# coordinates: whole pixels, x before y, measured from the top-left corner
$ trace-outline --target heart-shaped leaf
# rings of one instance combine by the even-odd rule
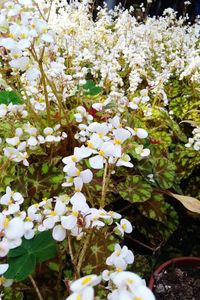
[[[35,271],[36,263],[40,263],[48,260],[55,257],[56,253],[56,247],[55,242],[53,239],[50,231],[46,231],[39,234],[30,240],[23,239],[22,245],[18,247],[9,251],[8,257],[8,261],[9,267],[8,271],[4,274],[5,278],[12,279],[19,281],[23,280]]]

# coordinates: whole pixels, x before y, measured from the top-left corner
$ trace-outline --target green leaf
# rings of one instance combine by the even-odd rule
[[[59,272],[59,265],[58,264],[54,262],[50,262],[48,265],[50,270],[54,271]]]
[[[55,257],[56,255],[56,245],[53,239],[50,231],[46,231],[41,233],[40,233],[32,239],[30,240],[23,239],[21,246],[18,247],[9,251],[8,258],[9,270],[5,273],[5,277],[8,278],[14,279],[18,281],[24,280],[29,275],[34,272],[35,267],[36,263],[40,263],[46,261]]]
[[[0,104],[5,104],[7,105],[11,103],[14,104],[21,104],[22,102],[21,98],[13,91],[0,91]]]
[[[129,201],[134,203],[137,202],[143,202],[150,198],[151,196],[152,188],[150,184],[143,180],[141,176],[137,175],[135,176],[128,176],[126,179],[125,183],[120,183],[118,186],[118,191],[122,198]]]
[[[144,216],[150,219],[161,222],[165,224],[165,223],[167,220],[166,209],[167,211],[166,206],[164,200],[164,198],[162,194],[152,194],[151,198],[143,203],[139,203],[137,207],[142,214]]]
[[[169,160],[162,158],[160,158],[155,161],[153,169],[154,179],[160,187],[166,189],[170,188],[173,184],[174,179],[175,175],[175,165],[171,162]]]
[[[96,86],[95,82],[92,80],[87,80],[85,84],[83,85],[83,89],[86,90],[86,94],[92,96],[94,96],[98,94],[102,91],[102,88],[98,86]]]
[[[49,165],[46,163],[45,162],[42,166],[42,172],[43,174],[47,174],[49,170]]]
[[[16,257],[10,258],[8,260],[9,268],[7,272],[4,274],[5,278],[10,279],[14,279],[18,281],[21,281],[28,277],[30,274],[34,272],[36,265],[36,256],[35,258],[34,254],[27,254],[14,258]]]
[[[33,242],[31,246],[32,251],[36,257],[37,258],[37,262],[43,262],[52,258],[55,257],[56,253],[56,247],[54,239],[52,237],[51,231],[45,231],[39,234],[32,240]]]
[[[61,183],[64,178],[63,174],[58,174],[60,175],[54,176],[50,179],[51,183],[56,184]]]

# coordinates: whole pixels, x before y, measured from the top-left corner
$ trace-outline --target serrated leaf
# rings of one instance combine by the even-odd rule
[[[0,104],[4,104],[9,105],[10,103],[15,104],[21,104],[22,102],[21,98],[13,91],[0,91]]]
[[[184,206],[190,211],[194,213],[196,213],[200,214],[200,200],[197,199],[193,197],[187,196],[176,194],[174,194],[170,192],[168,192],[168,194],[176,199],[182,203],[183,205]]]
[[[143,180],[141,176],[137,175],[135,176],[128,176],[126,179],[125,183],[120,183],[118,186],[118,191],[122,198],[131,202],[143,202],[150,198],[151,197],[152,187],[148,183]]]
[[[155,161],[153,169],[154,179],[159,186],[160,187],[166,189],[170,188],[173,184],[174,179],[175,175],[175,167],[173,163],[172,164],[169,160],[162,158],[158,159]]]

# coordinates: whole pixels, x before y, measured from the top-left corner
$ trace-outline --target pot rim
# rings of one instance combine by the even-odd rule
[[[152,291],[154,286],[155,280],[155,275],[161,273],[161,271],[167,268],[171,265],[175,264],[180,265],[186,265],[190,264],[194,266],[197,265],[199,265],[200,267],[200,257],[196,257],[184,256],[183,257],[179,257],[173,258],[167,261],[162,264],[157,268],[156,269],[152,274],[150,278],[148,287],[149,287]]]

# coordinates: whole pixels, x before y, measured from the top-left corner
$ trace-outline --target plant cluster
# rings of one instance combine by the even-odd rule
[[[45,299],[114,299],[154,300],[154,296],[133,268],[134,254],[122,241],[127,234],[131,235],[134,227],[153,245],[164,244],[178,226],[178,214],[167,197],[174,197],[192,212],[199,213],[198,191],[190,196],[183,196],[184,190],[183,182],[196,176],[200,160],[199,90],[200,86],[199,25],[187,26],[183,17],[178,20],[171,9],[166,10],[164,16],[158,19],[148,18],[141,24],[132,15],[133,7],[129,11],[118,8],[109,12],[106,7],[99,9],[97,19],[93,21],[92,14],[93,4],[87,1],[69,4],[64,1],[13,0],[0,4],[0,156],[0,256],[2,260],[0,267],[0,285],[6,299],[23,296],[23,291],[30,293],[29,278],[40,300]]]

